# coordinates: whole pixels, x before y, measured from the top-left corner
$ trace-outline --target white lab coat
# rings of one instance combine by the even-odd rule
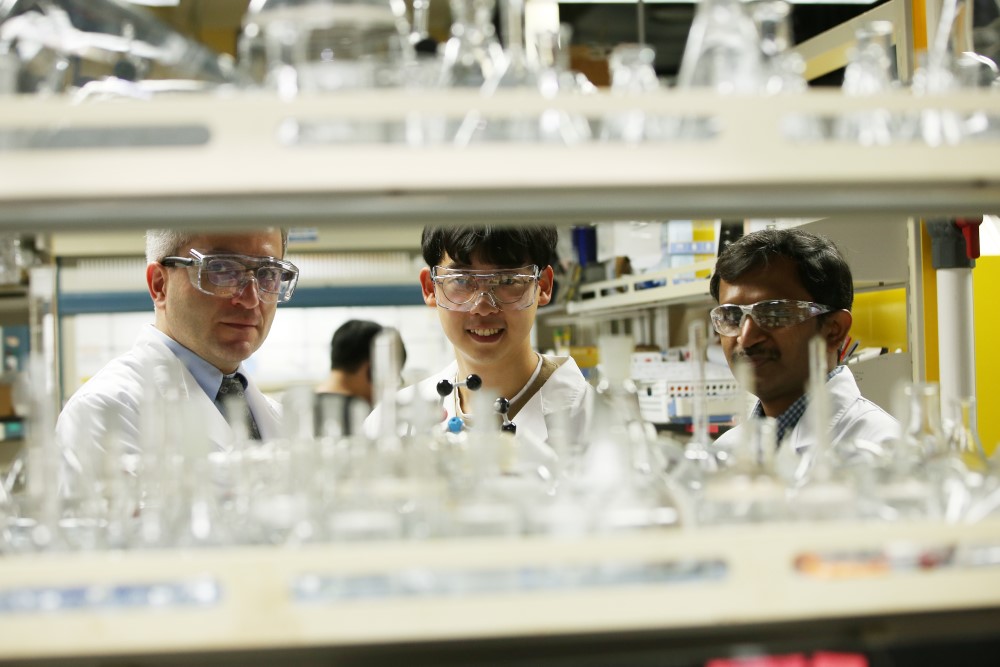
[[[197,423],[185,424],[181,428],[203,429],[216,451],[229,449],[234,439],[234,433],[212,398],[208,396],[185,366],[163,342],[151,324],[139,335],[130,351],[110,362],[73,394],[59,415],[56,427],[56,436],[63,445],[73,448],[90,445],[102,448],[110,429],[115,429],[127,448],[137,452],[140,444],[140,417],[144,387],[151,385],[160,404],[172,388],[181,399],[190,399],[198,415]],[[279,433],[280,408],[276,402],[262,394],[251,378],[247,377],[246,397],[263,440],[277,437]]]
[[[850,369],[846,367],[826,383],[830,398],[831,417],[829,432],[831,446],[856,440],[864,440],[876,443],[884,442],[897,436],[899,432],[899,422],[877,405],[862,396]],[[811,427],[810,409],[807,405],[806,411],[792,430],[784,435],[780,448],[784,452],[801,453],[815,442]],[[720,436],[715,443],[721,447],[733,447],[741,442],[746,424],[741,424]]]
[[[551,421],[563,412],[567,416],[573,442],[585,442],[593,409],[593,390],[572,358],[568,357],[518,412],[512,420],[516,427],[519,457],[525,462],[544,463],[550,462],[555,456],[547,445]],[[454,381],[458,369],[457,362],[453,362],[439,372],[421,381],[416,385],[403,389],[399,394],[400,402],[409,402],[414,394],[424,397],[436,396],[436,384],[443,379]],[[371,437],[377,436],[381,411],[377,406],[365,422],[365,432]],[[441,401],[445,414],[441,428],[446,429],[448,420],[455,415],[454,402],[450,396]],[[551,361],[559,358],[546,355]]]

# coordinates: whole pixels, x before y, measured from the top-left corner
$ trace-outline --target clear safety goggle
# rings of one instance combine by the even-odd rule
[[[509,270],[476,270],[454,269],[438,266],[432,267],[431,274],[435,287],[437,304],[442,308],[455,311],[469,311],[473,309],[481,296],[486,296],[494,306],[501,309],[518,310],[529,308],[533,303],[540,272],[537,264]]]
[[[724,304],[712,309],[710,316],[715,331],[724,336],[737,336],[740,332],[741,325],[745,316],[750,316],[757,326],[766,331],[778,329],[799,324],[813,317],[832,311],[830,307],[814,302],[782,299],[762,301],[750,305]]]
[[[269,303],[287,302],[294,292],[299,272],[295,265],[287,261],[271,257],[259,257],[236,254],[204,254],[192,249],[188,258],[173,256],[164,258],[159,264],[169,267],[186,267],[192,284],[203,293],[224,298],[231,298],[242,293],[247,284],[252,280],[256,283],[258,296],[261,301]]]

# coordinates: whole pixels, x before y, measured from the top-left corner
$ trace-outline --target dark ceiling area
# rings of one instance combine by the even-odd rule
[[[639,41],[638,10],[636,4],[560,4],[560,20],[573,26],[573,45],[586,45],[598,51],[608,51],[616,44]],[[660,78],[671,80],[677,73],[696,6],[692,4],[648,4],[644,6],[646,42],[656,50],[655,67]],[[792,11],[792,27],[794,42],[801,42],[870,10],[886,0],[881,0],[868,5],[849,4],[841,5],[823,4],[819,5],[795,4]],[[842,78],[842,69],[815,81],[811,85],[839,86]]]

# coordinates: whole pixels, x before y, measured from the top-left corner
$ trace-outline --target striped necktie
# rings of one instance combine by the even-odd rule
[[[251,439],[257,440],[261,439],[257,425],[250,410],[245,396],[246,380],[242,374],[236,373],[224,376],[215,401],[226,415],[224,403],[228,396],[230,400],[237,399],[248,428]]]

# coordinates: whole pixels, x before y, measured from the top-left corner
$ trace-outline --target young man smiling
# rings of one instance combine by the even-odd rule
[[[530,336],[538,307],[550,302],[553,291],[553,269],[557,232],[553,227],[529,226],[510,227],[471,226],[459,227],[424,228],[421,247],[427,266],[421,270],[420,281],[425,304],[436,308],[443,331],[454,348],[455,361],[416,387],[421,396],[434,395],[436,386],[442,379],[457,385],[473,373],[482,379],[484,393],[509,399],[508,419],[515,425],[517,438],[527,437],[537,442],[547,442],[555,415],[565,416],[578,434],[584,433],[591,404],[591,389],[572,358],[544,356],[532,349]],[[464,385],[442,399],[446,426],[455,416],[465,421],[472,417],[472,392]],[[500,415],[490,415],[500,429]]]
[[[875,404],[862,397],[850,369],[837,365],[838,353],[852,325],[853,281],[850,268],[834,244],[823,237],[796,228],[766,230],[750,234],[727,247],[720,255],[710,283],[711,296],[721,305],[712,310],[712,320],[731,368],[744,361],[752,367],[758,403],[752,415],[776,418],[779,443],[788,443],[797,452],[815,442],[803,417],[808,409],[809,340],[819,335],[825,343],[827,379],[831,402],[830,442],[835,445],[843,440],[860,439],[881,442],[897,435],[897,421]],[[744,429],[742,425],[723,434],[716,443],[726,445],[737,443]]]

